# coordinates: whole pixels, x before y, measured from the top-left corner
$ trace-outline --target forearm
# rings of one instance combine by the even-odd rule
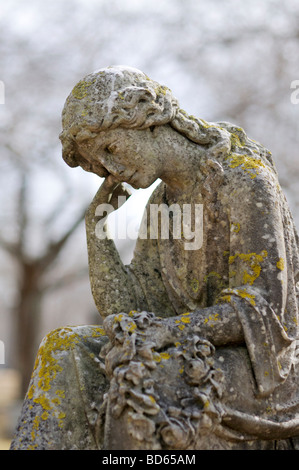
[[[233,344],[238,345],[244,343],[243,331],[236,312],[232,308],[228,303],[201,309],[172,317],[164,318],[158,317],[149,312],[133,312],[129,315],[123,314],[110,316],[105,320],[104,325],[107,334],[112,342],[116,345],[120,344],[125,341],[126,337],[132,334],[137,335],[137,343],[141,344],[143,349],[149,348],[150,350],[154,349],[158,352],[172,345],[187,345],[198,337],[207,340],[216,347],[224,346]]]
[[[112,177],[108,177],[101,186],[88,209],[85,218],[88,254],[90,281],[92,294],[97,308],[102,317],[121,312],[129,312],[136,309],[136,302],[134,292],[134,287],[130,276],[122,262],[113,240],[107,237],[104,213],[113,211],[115,208],[115,199],[120,195],[130,196],[120,184],[114,181]]]
[[[134,287],[112,239],[107,238],[103,239],[98,239],[95,234],[89,232],[87,235],[87,242],[89,266],[89,271],[91,290],[97,308],[102,317],[121,312],[127,312],[136,309],[136,301],[134,293]]]
[[[152,324],[149,328],[148,334],[157,340],[158,348],[163,348],[166,344],[173,343],[192,336],[196,335],[209,341],[215,346],[224,346],[230,344],[240,344],[244,343],[244,339],[243,330],[237,313],[230,304],[223,303],[218,305],[200,309],[172,317],[160,319]]]
[[[199,336],[203,337],[211,342],[215,346],[223,346],[229,344],[239,344],[244,342],[243,330],[237,313],[231,305],[227,303],[217,305],[196,310],[188,315],[181,315],[177,317],[178,327],[181,325],[187,325],[188,329]],[[187,319],[191,323],[184,323]]]

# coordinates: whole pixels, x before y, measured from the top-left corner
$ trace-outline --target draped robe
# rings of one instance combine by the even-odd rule
[[[244,344],[225,344],[215,347],[213,368],[223,373],[222,390],[210,415],[217,415],[217,423],[204,436],[187,448],[208,449],[252,449],[277,448],[296,448],[299,425],[299,388],[297,356],[298,318],[298,280],[299,272],[298,237],[288,205],[280,187],[275,169],[267,160],[232,154],[218,159],[207,159],[199,165],[195,186],[179,200],[172,198],[163,181],[156,189],[149,200],[131,264],[125,269],[135,285],[136,310],[151,312],[162,318],[177,316],[186,320],[177,323],[184,335],[194,314],[210,309],[206,327],[214,328],[218,312],[236,312],[242,327],[244,338]],[[11,448],[74,449],[81,448],[98,449],[103,447],[104,419],[103,403],[105,395],[114,394],[118,401],[120,388],[114,393],[106,374],[103,355],[108,339],[98,327],[84,326],[59,330],[43,341],[13,443]],[[195,250],[184,249],[191,240],[150,238],[150,204],[182,204],[190,202],[203,206],[202,246]],[[179,368],[177,356],[172,356],[173,349],[169,348],[168,363],[165,356],[159,355],[159,366],[153,372],[154,381],[165,401],[175,399],[175,390],[182,386],[182,372],[173,372]],[[150,419],[145,417],[149,434],[155,429]],[[131,415],[135,420],[143,414],[135,410]],[[165,374],[168,369],[170,384],[167,389]],[[195,387],[199,404],[200,390]],[[217,386],[214,374],[210,382]],[[192,338],[192,328],[186,337]],[[169,406],[174,414],[177,407]],[[115,432],[119,428],[116,421]]]
[[[276,172],[271,163],[264,161],[248,163],[246,156],[235,163],[231,156],[222,160],[205,162],[199,171],[196,194],[192,193],[192,201],[203,204],[203,244],[199,250],[185,250],[184,240],[165,239],[149,240],[149,236],[138,240],[134,256],[130,268],[141,286],[140,309],[152,311],[161,316],[184,314],[209,307],[213,313],[210,320],[211,329],[217,320],[217,311],[235,309],[242,326],[245,341],[243,346],[225,345],[216,349],[216,357],[221,357],[220,367],[224,371],[226,387],[223,400],[222,430],[220,434],[224,436],[228,428],[234,433],[234,439],[243,440],[245,435],[255,439],[289,437],[298,435],[299,409],[297,351],[298,323],[298,288],[299,272],[298,237],[286,199],[280,187]],[[167,199],[167,186],[162,182],[149,201],[146,222],[150,220],[149,212],[150,204],[173,203]]]

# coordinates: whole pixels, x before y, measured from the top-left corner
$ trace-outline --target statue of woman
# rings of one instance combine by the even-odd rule
[[[63,112],[63,129],[61,136],[64,160],[71,167],[79,166],[105,179],[86,213],[86,226],[91,288],[98,311],[104,320],[103,327],[88,326],[59,329],[47,336],[42,342],[12,448],[165,449],[288,449],[295,448],[299,425],[299,387],[296,353],[298,330],[298,277],[299,273],[298,236],[269,151],[248,137],[242,129],[228,123],[210,123],[186,114],[168,88],[157,83],[138,70],[129,67],[113,66],[91,73],[76,85],[67,99]],[[148,202],[132,260],[129,266],[124,266],[112,239],[98,234],[106,232],[102,208],[117,208],[117,201],[129,198],[124,182],[136,188],[147,188],[158,179],[162,180]],[[168,237],[152,231],[152,207],[176,208],[182,216],[189,207],[189,226],[169,224]],[[198,232],[196,210],[202,207],[201,243],[193,245],[189,235]]]

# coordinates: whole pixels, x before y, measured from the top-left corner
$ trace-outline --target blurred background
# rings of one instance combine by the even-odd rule
[[[83,214],[102,180],[79,169],[71,169],[62,161],[59,135],[61,128],[60,116],[64,101],[74,85],[88,73],[108,65],[123,64],[139,68],[152,78],[169,87],[187,112],[209,121],[228,120],[244,128],[249,136],[271,149],[280,177],[280,181],[289,201],[297,226],[299,222],[299,107],[292,84],[299,79],[299,2],[295,0],[248,0],[244,2],[232,0],[52,0],[48,3],[38,0],[0,0],[0,80],[4,86],[5,102],[0,104],[0,343],[6,358],[0,358],[0,448],[7,450],[25,392],[39,343],[45,334],[60,326],[101,322],[90,293]],[[126,215],[137,231],[141,215],[152,188],[136,191],[126,205]],[[130,262],[134,243],[131,238],[117,241],[124,262]]]

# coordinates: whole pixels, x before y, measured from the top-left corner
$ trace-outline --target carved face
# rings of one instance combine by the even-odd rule
[[[153,133],[150,129],[140,130],[118,128],[113,130],[100,132],[95,138],[84,141],[78,144],[78,150],[82,158],[80,165],[84,170],[93,172],[101,176],[107,176],[111,173],[117,180],[126,182],[130,184],[135,188],[147,188],[160,177],[163,169],[162,158],[162,149],[160,148],[159,139],[155,139]]]

